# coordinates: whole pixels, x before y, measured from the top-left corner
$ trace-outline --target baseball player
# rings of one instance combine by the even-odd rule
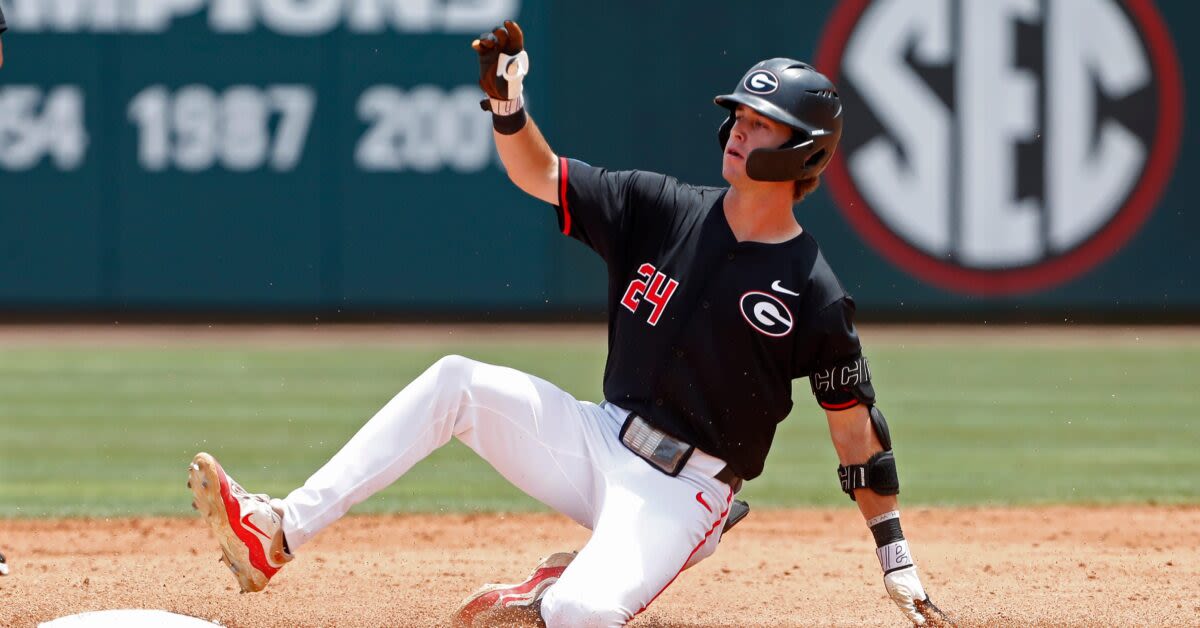
[[[839,460],[839,485],[858,505],[874,536],[886,590],[909,620],[918,625],[948,621],[927,597],[901,530],[896,496],[900,487],[887,424],[877,406],[868,366],[853,323],[854,305],[823,258],[815,239],[796,222],[792,205],[814,189],[840,138],[843,113],[835,86],[809,65],[789,59],[767,59],[751,68],[732,93],[715,99],[729,114],[718,134],[725,188],[697,187],[649,171],[612,172],[553,154],[525,107],[521,84],[530,66],[518,25],[510,21],[474,41],[498,150],[511,180],[522,190],[554,206],[560,229],[601,255],[608,268],[609,351],[602,404],[578,400],[547,381],[521,372],[456,356],[443,357],[396,395],[326,464],[283,500],[248,493],[229,477],[210,454],[198,453],[190,468],[189,486],[244,591],[257,591],[316,534],[455,436],[518,488],[593,531],[582,550],[549,556],[519,585],[488,585],[466,599],[453,620],[458,625],[529,622],[549,626],[623,626],[648,606],[679,574],[714,553],[744,482],[760,475],[778,423],[789,414],[792,379],[808,376],[817,402],[824,408]]]

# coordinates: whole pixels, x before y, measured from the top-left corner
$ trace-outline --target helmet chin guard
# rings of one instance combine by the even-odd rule
[[[756,149],[750,152],[746,164],[747,175],[753,180],[778,182],[805,179],[818,176],[823,168],[824,148],[814,153],[815,141],[811,138],[804,139],[793,136],[793,139],[777,149]],[[808,166],[810,162],[818,166]],[[798,168],[796,164],[805,164]]]
[[[833,155],[842,132],[842,108],[835,86],[823,75],[807,64],[788,58],[775,58],[758,63],[747,72],[733,93],[716,97],[713,101],[731,112],[718,131],[718,139],[723,150],[727,143],[734,124],[737,106],[744,105],[762,115],[791,128],[793,137],[776,149],[754,149],[746,158],[746,173],[752,180],[780,182],[818,177]]]

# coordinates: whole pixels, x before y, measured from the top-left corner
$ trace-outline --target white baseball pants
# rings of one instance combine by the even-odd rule
[[[392,483],[430,453],[456,436],[522,491],[594,531],[588,543],[542,599],[542,615],[548,626],[621,626],[647,607],[683,570],[714,553],[733,496],[730,487],[712,477],[724,467],[723,461],[697,450],[678,477],[668,477],[626,449],[619,441],[619,431],[627,412],[611,404],[598,405],[577,399],[550,383],[517,370],[485,364],[455,355],[439,360],[386,404],[332,459],[285,499],[284,532],[293,551],[375,492]]]

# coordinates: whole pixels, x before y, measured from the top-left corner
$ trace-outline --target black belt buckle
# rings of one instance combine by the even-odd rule
[[[652,426],[643,418],[631,412],[621,428],[620,440],[626,448],[668,476],[675,477],[683,470],[695,447],[671,436]]]

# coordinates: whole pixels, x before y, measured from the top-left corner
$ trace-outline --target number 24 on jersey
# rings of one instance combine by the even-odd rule
[[[649,263],[644,263],[638,268],[637,273],[641,278],[632,279],[620,303],[631,312],[635,312],[643,299],[654,306],[648,318],[648,323],[653,326],[657,325],[671,297],[679,285],[677,281],[668,277]]]

